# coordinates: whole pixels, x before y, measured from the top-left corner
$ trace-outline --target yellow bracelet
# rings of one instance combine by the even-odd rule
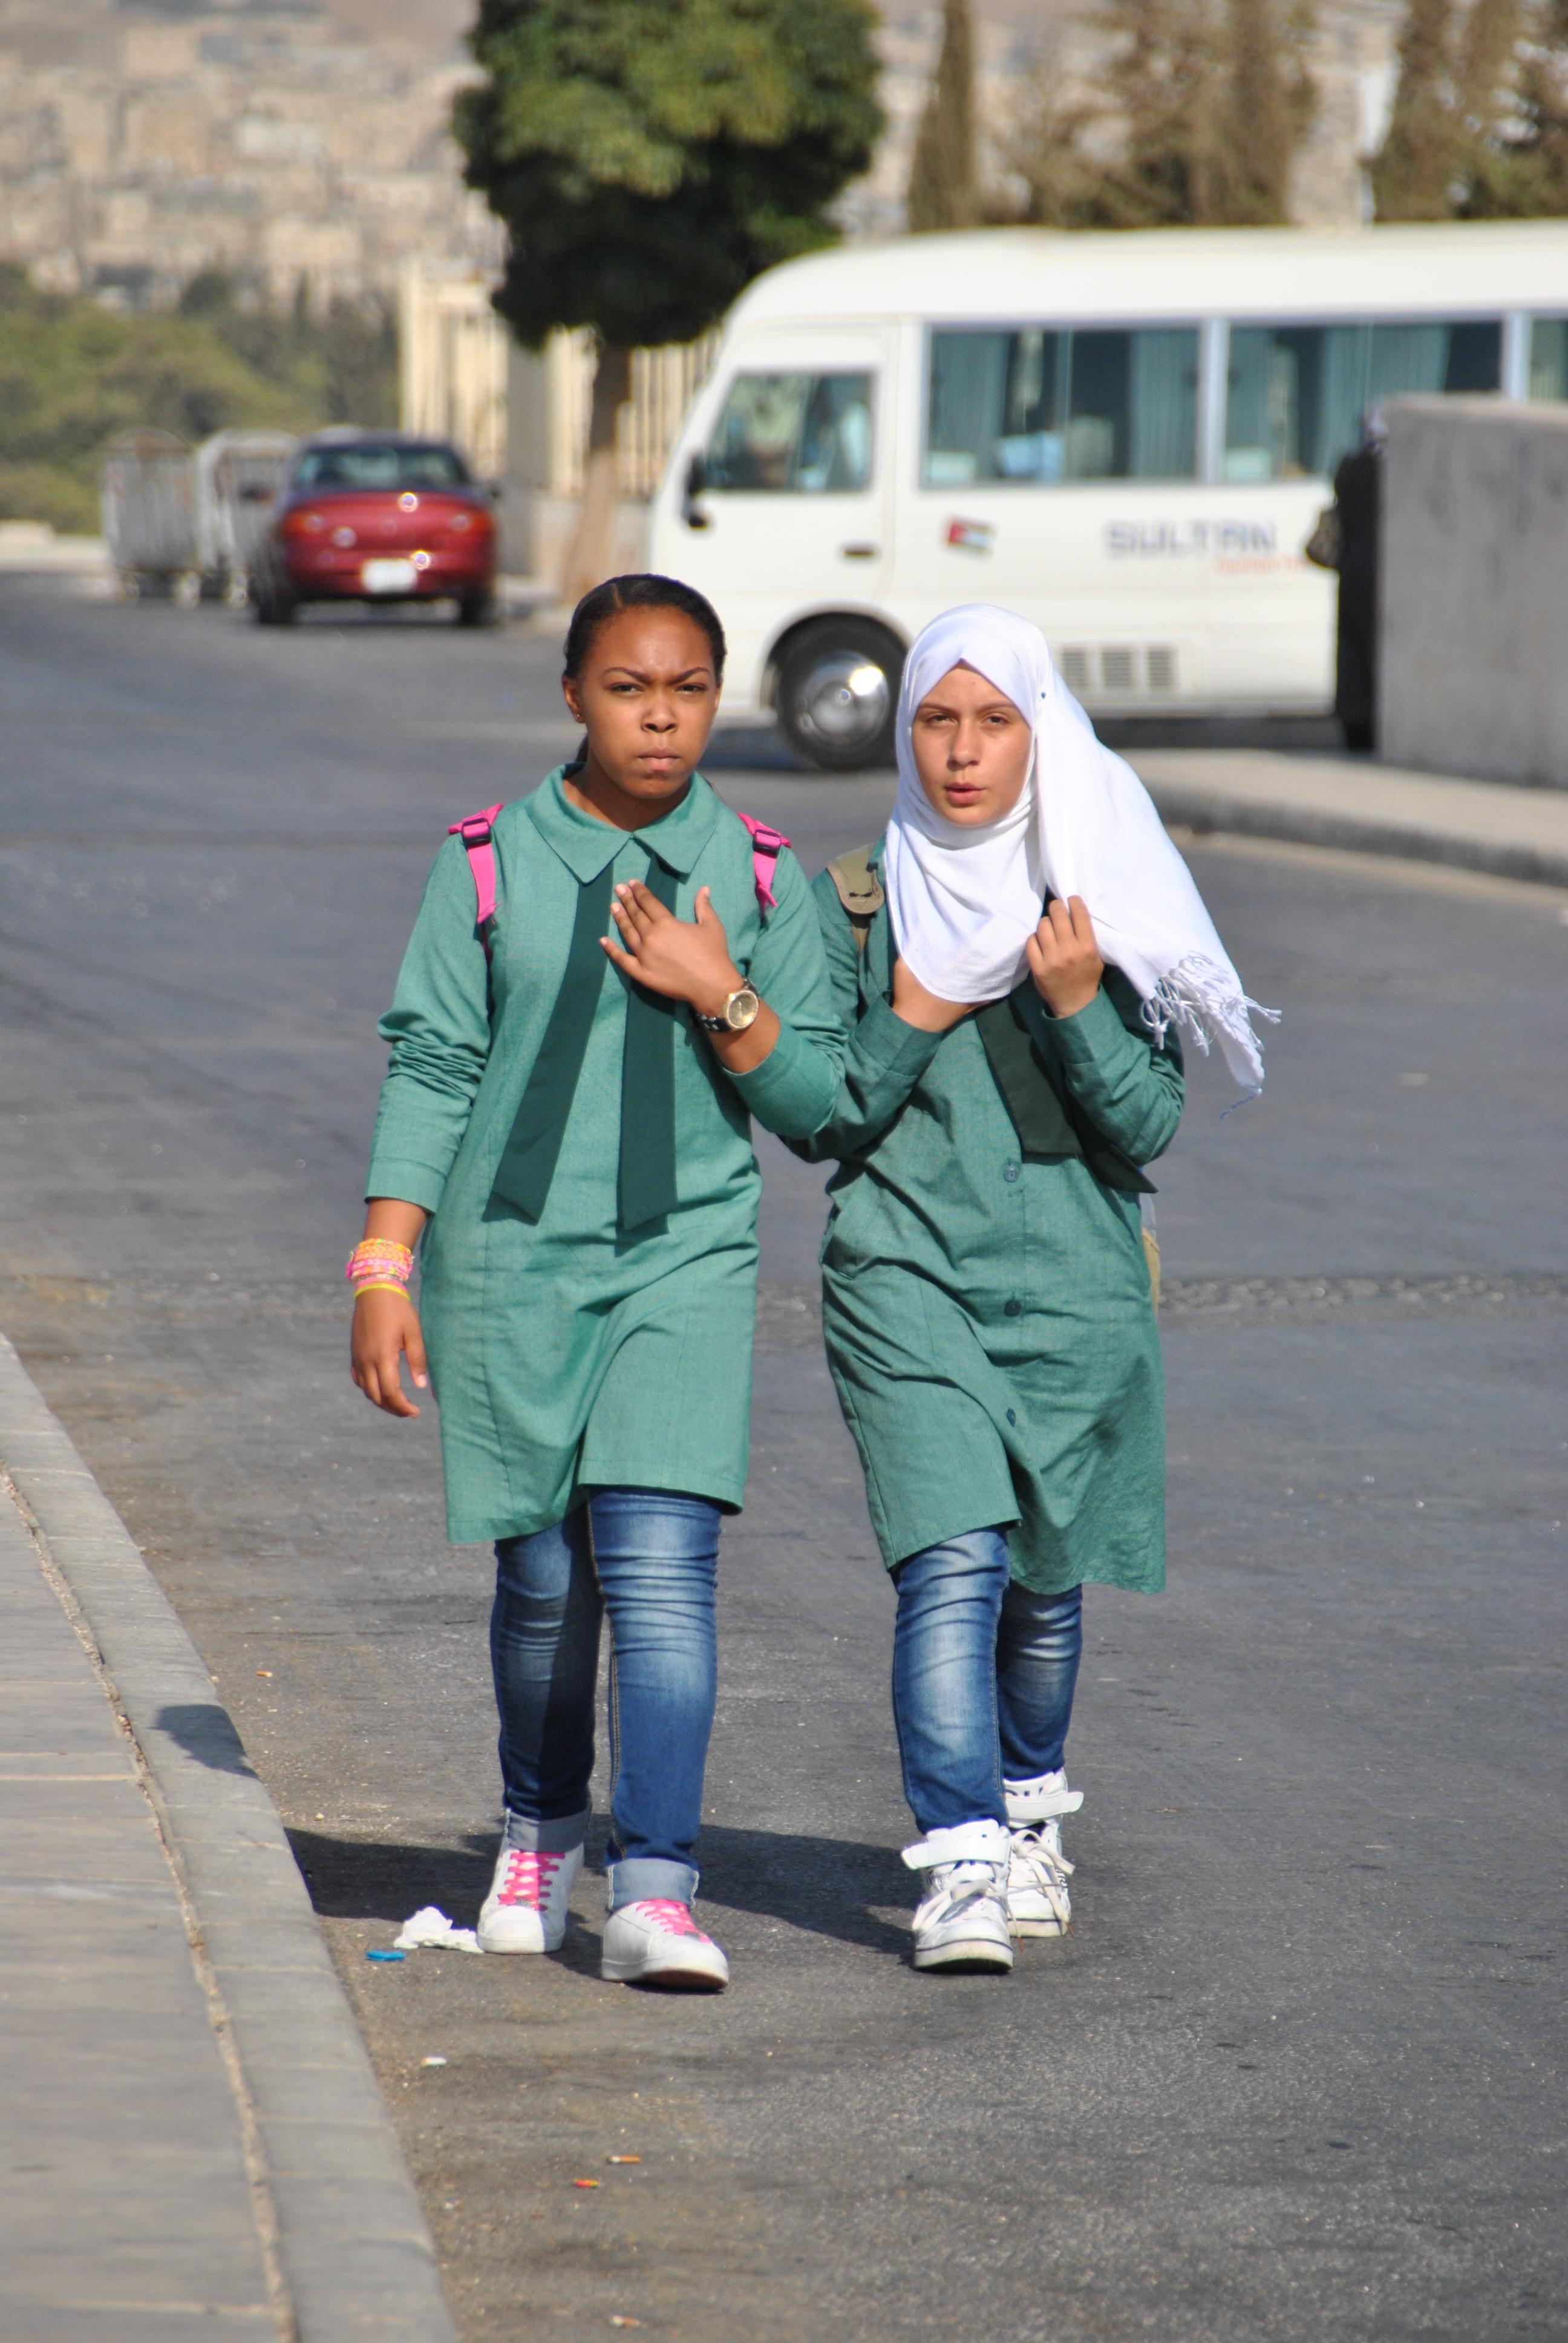
[[[403,1284],[391,1282],[366,1282],[356,1285],[356,1297],[362,1293],[378,1291],[384,1291],[407,1295],[407,1288]]]

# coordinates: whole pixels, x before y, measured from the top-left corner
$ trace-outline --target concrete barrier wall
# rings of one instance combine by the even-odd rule
[[[1390,402],[1383,534],[1380,749],[1384,759],[1402,767],[1568,788],[1568,407],[1447,397],[1412,397]]]

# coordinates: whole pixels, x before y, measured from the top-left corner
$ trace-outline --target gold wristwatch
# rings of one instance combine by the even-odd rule
[[[719,1014],[712,1017],[692,1010],[692,1021],[701,1030],[713,1033],[739,1033],[747,1030],[755,1021],[761,1006],[759,996],[749,984],[744,982],[729,993]]]

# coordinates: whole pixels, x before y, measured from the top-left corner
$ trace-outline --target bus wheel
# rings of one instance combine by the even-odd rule
[[[777,706],[779,727],[788,743],[803,760],[823,770],[840,772],[894,762],[894,719],[904,653],[893,637],[869,620],[848,618],[818,622],[804,629],[786,651],[778,678]]]

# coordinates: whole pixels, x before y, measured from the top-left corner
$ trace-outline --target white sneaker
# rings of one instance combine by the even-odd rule
[[[930,1833],[924,1840],[902,1850],[908,1867],[930,1873],[929,1889],[913,1916],[914,1967],[973,1966],[1007,1970],[1014,1964],[1009,1932],[1007,1887],[1010,1839],[1007,1828],[994,1821],[986,1819]]]
[[[489,1895],[481,1907],[477,1934],[482,1952],[511,1954],[554,1952],[561,1947],[566,1931],[569,1894],[584,1859],[581,1844],[564,1853],[503,1846],[498,1856]]]
[[[718,1945],[697,1926],[688,1905],[671,1898],[645,1898],[619,1906],[608,1916],[603,1940],[601,1975],[605,1980],[690,1991],[719,1991],[729,1983],[729,1961]]]
[[[1004,1784],[1010,1831],[1008,1900],[1010,1930],[1016,1936],[1059,1937],[1070,1928],[1071,1914],[1068,1880],[1075,1867],[1061,1852],[1060,1817],[1081,1808],[1084,1794],[1069,1789],[1064,1768],[1030,1781]]]

